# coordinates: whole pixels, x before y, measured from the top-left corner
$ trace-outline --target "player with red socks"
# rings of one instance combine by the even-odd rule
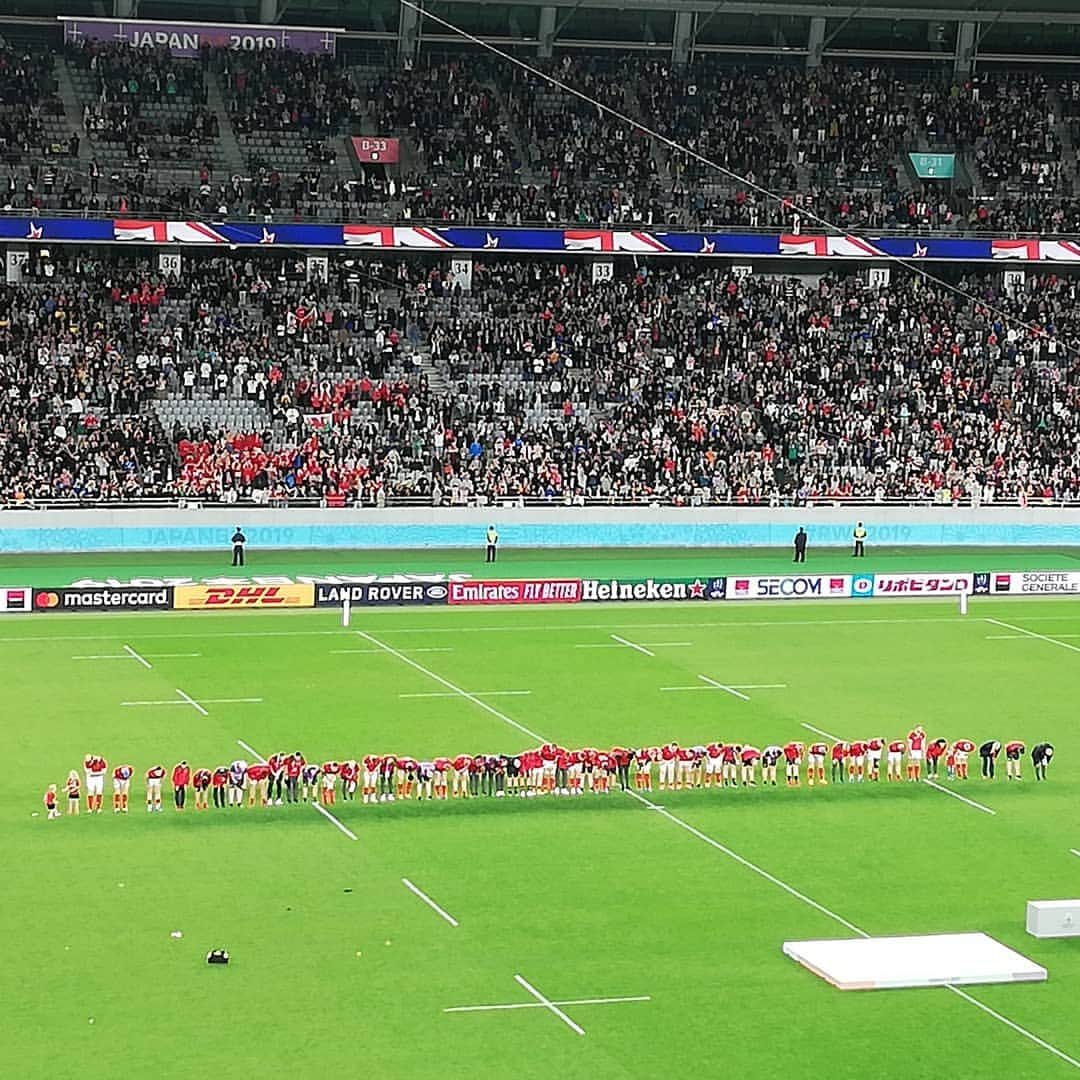
[[[336,784],[341,771],[341,765],[335,760],[330,760],[323,763],[321,768],[322,776],[321,803],[325,806],[334,805],[336,801]]]
[[[960,739],[953,743],[954,766],[956,779],[963,780],[968,780],[968,757],[976,748],[974,743],[967,739]]]
[[[908,753],[907,778],[909,782],[918,782],[921,777],[921,771],[926,743],[925,731],[921,725],[917,725],[908,735]]]
[[[97,754],[87,754],[84,759],[84,767],[86,782],[86,800],[88,813],[101,813],[102,809],[104,780],[107,769],[107,763],[104,757]]]

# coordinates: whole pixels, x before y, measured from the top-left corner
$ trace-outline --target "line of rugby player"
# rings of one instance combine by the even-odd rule
[[[654,776],[659,790],[746,786],[775,785],[781,766],[787,787],[800,787],[804,772],[808,786],[880,780],[883,756],[886,782],[919,782],[925,762],[927,779],[940,779],[942,763],[947,779],[968,780],[969,755],[979,753],[983,778],[994,779],[998,757],[1004,749],[1007,780],[1021,780],[1024,742],[988,740],[977,747],[971,740],[929,739],[920,725],[902,739],[872,738],[868,740],[775,744],[764,747],[717,742],[687,747],[671,742],[659,747],[570,750],[550,742],[518,754],[461,755],[423,760],[391,754],[366,756],[361,760],[309,762],[301,752],[276,754],[251,764],[242,759],[212,768],[193,768],[183,759],[168,773],[160,763],[146,770],[146,809],[161,812],[163,785],[168,774],[176,810],[185,810],[190,787],[195,810],[305,802],[335,805],[339,788],[345,801],[353,801],[358,789],[363,803],[416,799],[601,794],[617,788],[653,791]],[[108,764],[103,756],[89,753],[84,759],[87,811],[101,813]],[[133,768],[126,764],[113,767],[113,813],[127,813]],[[1036,780],[1044,780],[1055,749],[1043,741],[1032,747],[1030,755]],[[65,785],[69,814],[78,813],[81,791],[80,774],[72,770]],[[50,818],[59,815],[54,784],[44,796]]]

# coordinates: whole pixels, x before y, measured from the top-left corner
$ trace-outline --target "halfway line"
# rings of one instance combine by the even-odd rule
[[[934,789],[943,793],[951,796],[981,811],[990,815],[996,815],[996,811],[945,787],[928,778],[924,778],[923,782],[930,786]]]
[[[432,899],[415,885],[408,878],[402,878],[401,881],[410,891],[430,907],[454,928],[458,927],[459,923]]]
[[[541,1002],[528,1002],[452,1007],[443,1009],[443,1013],[457,1013],[540,1008],[547,1007]],[[601,998],[578,999],[566,1001],[552,1001],[552,1005],[565,1007],[576,1006],[639,1002],[648,1002],[652,1000],[648,995]]]
[[[434,698],[457,697],[456,693],[448,691],[435,692],[402,693],[397,696],[400,698]],[[471,692],[478,697],[503,696],[524,696],[532,694],[532,690],[507,690],[505,691]]]
[[[441,676],[423,666],[405,654],[380,641],[363,631],[357,631],[360,636],[437,682],[456,694],[472,702],[500,720],[541,743],[546,741],[543,737],[515,721],[478,697],[458,687]]]
[[[557,1006],[538,991],[519,974],[515,974],[514,979],[541,1004],[552,1012],[568,1026],[579,1035],[584,1036],[586,1032]]]

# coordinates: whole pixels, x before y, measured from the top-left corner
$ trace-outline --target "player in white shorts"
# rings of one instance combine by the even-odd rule
[[[887,779],[891,781],[900,781],[902,777],[902,760],[906,745],[903,740],[893,740],[888,743],[887,754]]]
[[[129,765],[119,765],[113,769],[113,785],[114,789],[113,800],[113,813],[128,813],[128,801],[131,777],[134,769]]]
[[[165,767],[159,764],[150,767],[146,773],[146,804],[148,812],[161,812],[161,793],[162,781],[166,774]]]
[[[674,787],[676,763],[679,747],[677,743],[673,742],[661,749],[659,762],[658,789],[663,790]]]
[[[107,770],[107,761],[99,755],[89,754],[84,757],[84,766],[86,782],[87,813],[101,813],[105,774]]]

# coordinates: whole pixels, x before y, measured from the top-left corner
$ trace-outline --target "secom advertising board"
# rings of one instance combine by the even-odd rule
[[[582,599],[582,581],[578,579],[529,579],[519,580],[453,581],[449,583],[447,602],[451,605],[497,605],[575,603]]]
[[[728,576],[726,584],[726,600],[798,599],[823,599],[849,597],[851,575],[810,575],[740,576]]]
[[[649,578],[628,581],[616,579],[605,580],[587,579],[582,581],[581,600],[586,602],[621,601],[647,601],[721,600],[725,597],[726,577],[670,580]]]
[[[310,608],[314,606],[314,586],[310,584],[294,584],[290,585],[190,585],[176,586],[173,591],[175,598],[174,607],[178,610],[233,610],[259,608],[279,609],[290,608]]]
[[[315,607],[339,607],[347,600],[354,605],[426,605],[447,604],[448,586],[441,582],[380,582],[356,584],[319,584],[315,586]]]
[[[134,588],[79,588],[68,587],[55,589],[33,589],[33,608],[39,612],[106,611],[154,611],[169,610],[173,605],[173,589],[169,587],[148,589]]]

